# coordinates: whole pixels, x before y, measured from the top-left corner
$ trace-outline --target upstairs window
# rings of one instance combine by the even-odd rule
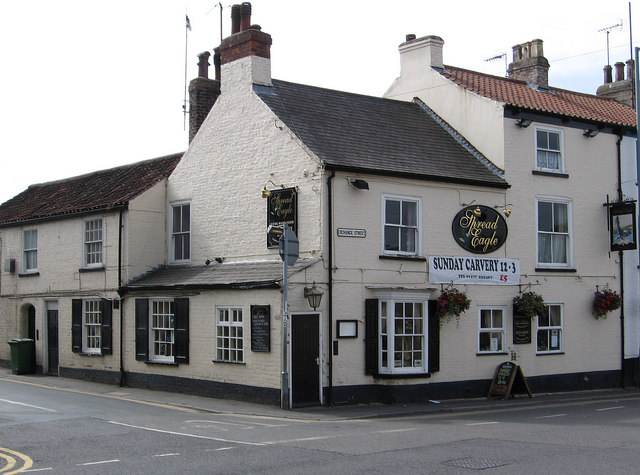
[[[558,198],[539,198],[537,204],[537,231],[538,237],[537,241],[538,265],[544,267],[569,267],[571,264],[572,240],[571,209],[571,201],[566,199]]]
[[[37,229],[29,229],[23,231],[23,270],[26,272],[36,272],[38,268],[38,238]]]
[[[190,203],[186,203],[182,202],[171,205],[171,261],[175,263],[189,261],[191,257],[190,252],[191,245],[190,240],[190,228],[191,220]]]
[[[421,231],[420,227],[421,205],[421,201],[417,199],[389,196],[384,196],[383,201],[383,253],[389,255],[404,255],[415,256],[420,254]]]
[[[97,219],[87,220],[84,224],[84,267],[98,267],[103,265],[103,220],[99,218]]]
[[[562,152],[562,136],[560,132],[551,130],[541,129],[536,129],[536,169],[544,171],[557,172],[564,172],[564,166]]]

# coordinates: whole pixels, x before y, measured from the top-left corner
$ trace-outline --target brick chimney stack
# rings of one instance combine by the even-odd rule
[[[190,105],[189,114],[189,144],[192,141],[220,94],[219,61],[216,70],[216,79],[209,79],[208,74],[210,52],[204,52],[198,55],[199,59],[198,66],[198,77],[191,81],[188,88]],[[217,59],[214,55],[214,65]]]
[[[615,83],[612,79],[612,67],[608,65],[604,67],[604,84],[598,88],[596,94],[597,96],[610,98],[635,109],[634,89],[635,63],[633,59],[626,60],[626,80],[625,77],[625,63],[621,62],[615,63]]]
[[[240,59],[251,57],[270,60],[270,50],[272,39],[270,35],[261,31],[260,26],[251,24],[251,5],[248,1],[238,5],[233,5],[231,14],[232,18],[232,34],[223,40],[219,47],[214,50],[220,55],[221,67]],[[258,65],[253,61],[251,71],[251,82],[256,84],[271,85],[271,76],[270,61],[266,61]],[[223,83],[226,78],[222,77]]]
[[[549,89],[548,80],[549,63],[543,54],[543,40],[536,39],[529,42],[513,46],[513,61],[508,68],[508,73],[510,78],[524,81],[541,89]]]

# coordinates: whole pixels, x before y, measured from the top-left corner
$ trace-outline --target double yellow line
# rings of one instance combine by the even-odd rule
[[[31,458],[21,453],[6,448],[0,447],[0,459],[4,459],[6,463],[4,467],[0,468],[0,473],[7,475],[11,475],[20,473],[32,467],[33,463]],[[24,464],[22,466],[15,469],[17,461],[17,459],[21,460]]]

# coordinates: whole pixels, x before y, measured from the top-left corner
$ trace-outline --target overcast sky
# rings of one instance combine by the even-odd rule
[[[220,44],[220,10],[224,37],[230,35],[230,4],[203,0],[0,0],[0,154],[0,204],[33,184],[60,179],[186,150],[187,140],[182,109],[185,87],[185,14],[189,15],[192,29],[188,34],[188,81],[197,75],[197,54]],[[607,33],[601,30],[622,22],[623,26],[609,30],[610,64],[630,59],[629,1],[539,0],[534,2],[435,0],[252,0],[252,21],[272,36],[272,74],[274,78],[380,97],[399,73],[398,46],[409,32],[420,36],[437,35],[444,39],[444,63],[501,76],[505,74],[505,58],[488,62],[484,60],[505,53],[511,63],[513,45],[539,38],[544,41],[544,54],[550,62],[549,85],[591,94],[603,83],[603,68],[607,61]],[[640,37],[640,4],[633,4],[634,49]]]

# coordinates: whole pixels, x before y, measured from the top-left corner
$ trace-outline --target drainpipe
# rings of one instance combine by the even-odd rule
[[[120,300],[119,311],[120,309],[120,323],[119,351],[120,369],[119,386],[123,387],[125,383],[125,375],[123,363],[123,330],[124,308],[124,296]],[[118,249],[118,290],[120,290],[122,283],[122,243],[123,235],[122,237],[123,221],[123,210],[120,208],[119,215]]]
[[[620,284],[620,293],[622,302],[620,316],[621,338],[621,368],[620,385],[623,389],[625,386],[625,325],[624,302],[624,292],[625,288],[624,281],[624,256],[623,251],[619,251],[619,270],[621,283]],[[622,181],[621,149],[621,142],[623,138],[622,134],[620,134],[616,143],[618,168],[618,202],[623,202]]]
[[[333,275],[333,231],[332,212],[333,214],[332,203],[332,182],[335,177],[335,171],[332,170],[331,174],[327,180],[328,206],[328,215],[327,219],[328,227],[328,307],[329,333],[329,363],[328,374],[329,378],[328,397],[328,404],[330,407],[333,403]]]

